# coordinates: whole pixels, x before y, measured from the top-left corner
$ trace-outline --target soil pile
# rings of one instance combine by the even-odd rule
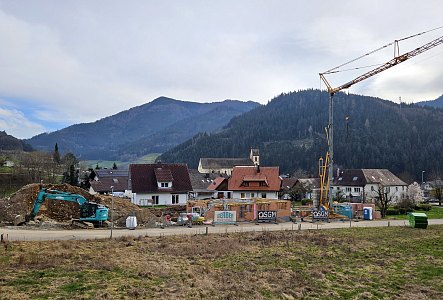
[[[114,197],[107,195],[92,195],[80,188],[66,184],[55,185],[45,184],[41,185],[37,184],[30,184],[23,187],[18,191],[9,197],[0,199],[0,222],[7,223],[13,223],[17,215],[26,216],[30,214],[32,210],[40,188],[44,188],[77,194],[81,195],[89,201],[105,205],[110,209],[109,214],[109,221],[111,217],[112,200],[114,200],[114,214],[113,218],[115,226],[125,226],[127,216],[136,216],[139,225],[150,227],[162,222],[163,216],[167,214],[175,215],[186,208],[182,206],[170,208],[155,209],[141,208],[135,204],[131,203],[129,199]],[[37,218],[45,218],[61,222],[68,222],[74,219],[78,219],[80,214],[79,205],[76,203],[65,201],[46,199],[39,211]]]

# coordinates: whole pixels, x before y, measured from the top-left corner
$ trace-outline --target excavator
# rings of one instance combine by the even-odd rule
[[[84,228],[94,228],[94,226],[102,226],[107,223],[109,209],[106,206],[89,201],[81,195],[57,190],[53,190],[44,188],[41,188],[34,203],[33,209],[29,215],[25,217],[26,222],[34,219],[38,213],[43,202],[47,199],[58,200],[72,202],[79,204],[80,208],[80,218],[72,221],[73,225]]]

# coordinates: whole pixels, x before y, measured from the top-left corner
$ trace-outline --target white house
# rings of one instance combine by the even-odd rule
[[[198,171],[201,173],[215,173],[220,174],[231,175],[232,171],[235,166],[256,166],[260,164],[260,157],[258,149],[251,149],[249,158],[201,158],[199,162]]]
[[[351,202],[373,202],[376,197],[377,199],[379,192],[379,188],[382,188],[384,192],[396,202],[405,196],[407,192],[407,184],[393,174],[393,173],[386,169],[345,169],[343,170],[339,170],[337,175],[333,181],[332,191],[334,196],[337,197],[340,195]]]
[[[137,205],[143,206],[164,205],[185,205],[188,199],[188,193],[192,191],[192,187],[189,174],[188,169],[186,164],[170,164],[158,163],[156,164],[131,164],[129,168],[129,174],[128,187],[130,191],[131,202]]]

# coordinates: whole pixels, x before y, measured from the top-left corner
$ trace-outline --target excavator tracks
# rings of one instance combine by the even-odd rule
[[[78,227],[86,229],[92,229],[94,228],[94,224],[90,222],[88,222],[77,220],[72,220],[72,225]]]

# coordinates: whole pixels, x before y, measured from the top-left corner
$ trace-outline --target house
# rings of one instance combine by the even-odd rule
[[[189,199],[209,199],[213,197],[214,191],[213,189],[207,188],[212,185],[213,181],[220,175],[213,173],[202,174],[195,169],[189,169],[189,174],[192,186],[192,190],[189,194]]]
[[[297,181],[297,178],[295,177],[285,177],[281,178],[281,185],[280,198],[283,199],[287,199],[291,200],[291,192],[294,188]]]
[[[3,164],[4,167],[10,167],[10,168],[15,166],[14,162],[10,160],[5,160]]]
[[[228,181],[228,191],[232,191],[232,197],[240,199],[249,198],[257,198],[278,199],[278,195],[281,187],[281,179],[279,175],[279,167],[262,167],[258,166],[237,166],[233,168],[232,174]]]
[[[228,198],[228,199],[232,198],[232,191],[228,191],[228,178],[222,176],[218,176],[220,177],[215,178],[212,183],[208,186],[208,190],[212,191],[213,195],[213,198],[218,198],[216,199],[224,198]]]
[[[187,166],[186,164],[175,164],[157,163],[155,164],[131,164],[129,167],[129,182],[128,187],[130,191],[131,198],[131,202],[140,206],[163,205],[185,205],[188,199],[188,193],[193,190]]]
[[[373,202],[378,196],[379,188],[383,188],[384,192],[396,202],[402,198],[407,191],[407,184],[394,175],[393,173],[386,169],[347,169],[343,170],[338,170],[337,175],[333,180],[332,192],[335,198],[344,198],[351,202]]]
[[[232,171],[235,166],[255,166],[260,164],[260,157],[258,149],[251,149],[249,158],[200,158],[198,169],[199,173],[215,173],[220,174],[231,175]]]
[[[123,196],[128,189],[128,179],[129,175],[128,170],[112,169],[98,169],[92,171],[91,175],[92,179],[88,182],[90,183],[89,192],[91,194],[102,194],[114,192],[114,194],[122,195]]]

